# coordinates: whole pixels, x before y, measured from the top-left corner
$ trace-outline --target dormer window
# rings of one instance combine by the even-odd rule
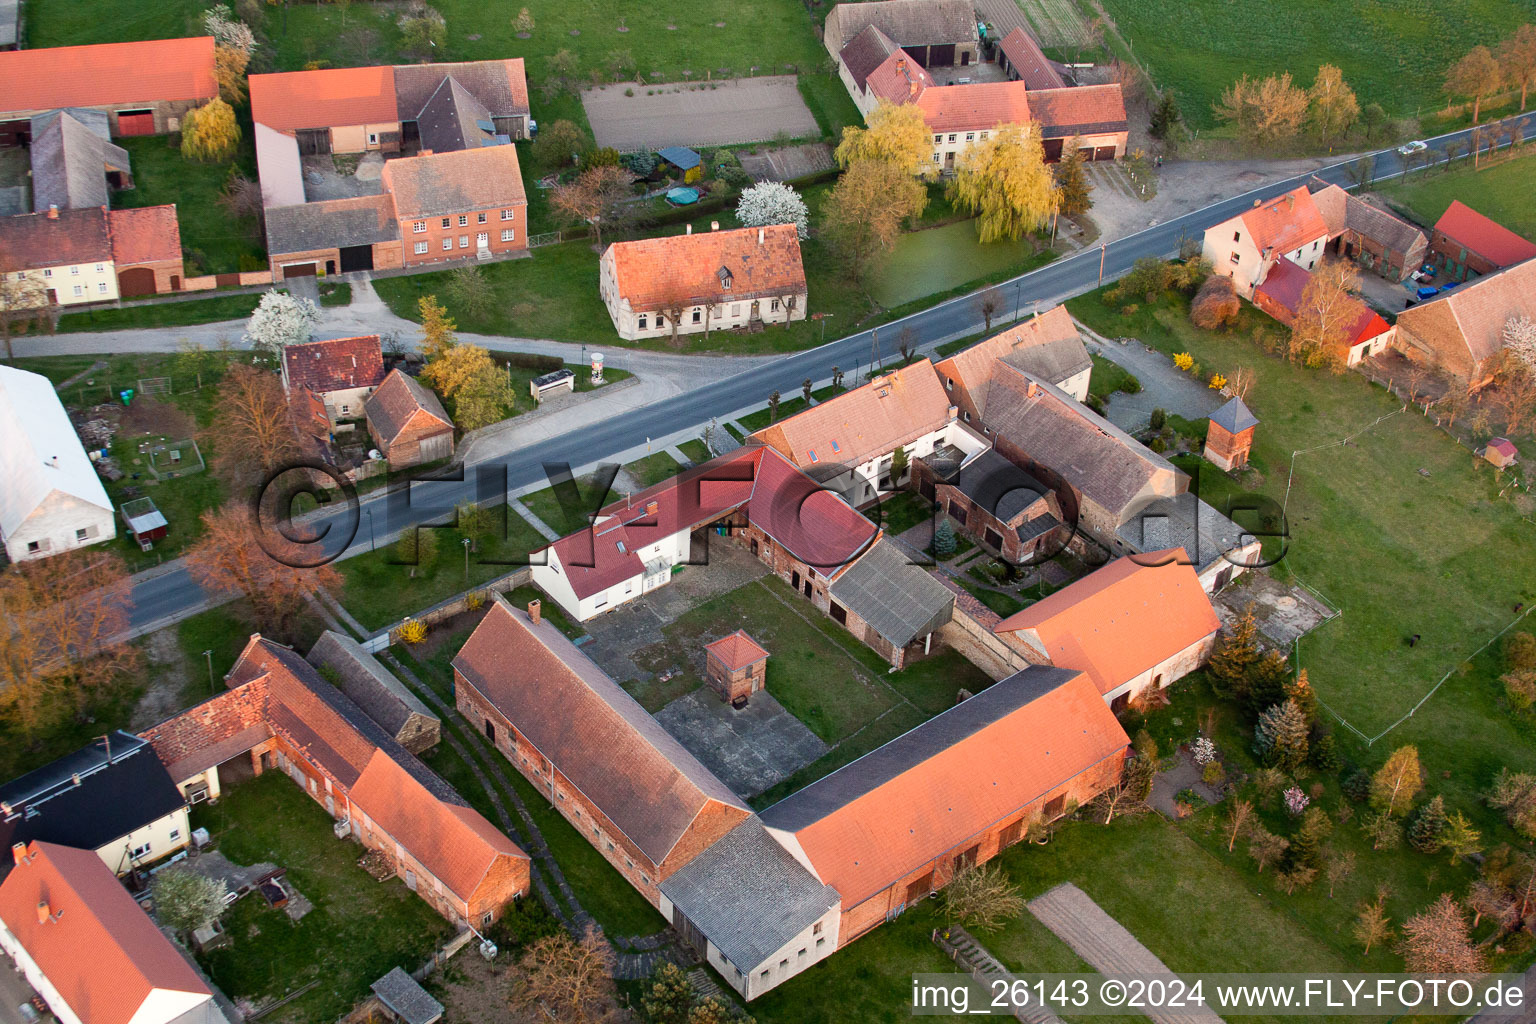
[[[840,447],[837,441],[834,438],[831,443],[833,452],[836,453],[840,453]]]
[[[620,554],[628,554],[628,552],[625,544],[622,540],[616,542],[616,547]]]
[[[723,290],[728,291],[732,290],[733,275],[729,268],[722,266],[717,271],[717,277]]]

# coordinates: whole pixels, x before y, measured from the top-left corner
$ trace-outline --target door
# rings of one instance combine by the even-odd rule
[[[1060,160],[1062,156],[1064,145],[1064,139],[1045,139],[1043,142],[1044,154],[1046,162],[1056,162]]]
[[[1220,591],[1230,582],[1232,571],[1230,566],[1222,569],[1217,575],[1215,582],[1214,591]]]
[[[417,877],[413,870],[407,869],[405,873],[405,884],[410,891],[416,891],[417,887]]]
[[[960,62],[961,66],[968,66],[971,62],[971,54],[968,50],[960,52]]]
[[[312,263],[290,264],[283,267],[283,277],[286,279],[307,276],[315,276],[317,272],[316,263]]]
[[[134,136],[153,135],[155,131],[154,115],[152,110],[130,110],[118,112],[118,128],[117,135],[122,136]]]
[[[1111,161],[1115,159],[1116,149],[1113,145],[1105,147],[1097,147],[1093,152],[1091,159],[1095,161]]]
[[[299,130],[295,132],[296,139],[301,156],[330,154],[331,149],[329,128],[321,129]]]
[[[904,903],[910,905],[926,897],[933,891],[933,876],[931,872],[908,884]]]
[[[970,847],[963,851],[956,857],[955,864],[955,869],[957,873],[972,867],[976,864],[979,854],[979,844]]]
[[[800,589],[801,583],[801,577],[798,570],[792,570],[791,579],[792,588],[798,590]]]
[[[830,614],[833,620],[839,624],[845,626],[847,625],[847,612],[846,608],[834,601],[830,605]]]
[[[1002,546],[1002,537],[998,532],[990,528],[986,528],[984,535],[985,543],[992,549],[1001,552]]]
[[[929,68],[955,66],[956,48],[954,44],[942,44],[928,46],[927,59],[924,66]]]
[[[484,249],[489,248],[489,234],[486,232],[481,232],[476,234],[476,245],[477,249]]]
[[[153,295],[156,291],[155,276],[153,270],[141,266],[120,271],[118,276],[119,292],[123,298],[144,295]]]
[[[340,267],[342,273],[373,270],[374,266],[373,257],[373,249],[371,245],[344,246],[339,249]]]

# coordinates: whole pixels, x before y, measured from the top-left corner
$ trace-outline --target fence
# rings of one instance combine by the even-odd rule
[[[562,232],[557,231],[528,235],[527,244],[530,249],[558,243],[562,240]]]
[[[523,565],[504,575],[479,586],[464,591],[417,614],[393,623],[377,634],[362,642],[362,647],[374,654],[389,647],[396,630],[408,620],[418,621],[429,627],[469,610],[470,602],[473,597],[478,596],[488,601],[490,593],[506,594],[531,582],[531,567]]]
[[[198,446],[193,438],[149,446],[141,452],[148,456],[147,468],[157,480],[165,480],[203,471],[206,467]],[[190,451],[191,458],[186,457]]]

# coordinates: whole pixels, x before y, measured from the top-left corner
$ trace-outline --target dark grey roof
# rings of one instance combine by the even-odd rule
[[[421,147],[435,152],[447,152],[497,143],[492,116],[486,106],[451,75],[445,77],[417,117]]]
[[[973,502],[1005,524],[1038,501],[1050,494],[1050,490],[1031,475],[993,449],[987,449],[964,465],[953,479],[947,481]]]
[[[388,195],[368,196],[268,208],[265,212],[269,252],[275,255],[396,240],[401,236]]]
[[[1258,424],[1258,420],[1239,397],[1234,397],[1209,417],[1210,421],[1222,427],[1231,433],[1236,434]]]
[[[760,819],[753,815],[661,883],[661,892],[688,917],[733,965],[746,972],[757,967],[841,901],[835,889],[818,881],[798,860],[768,834]]]
[[[1257,540],[1229,518],[1190,491],[1174,497],[1158,499],[1139,511],[1117,530],[1118,536],[1137,551],[1161,551],[1181,546],[1198,572],[1202,572],[1225,554]]]
[[[442,1018],[445,1008],[398,965],[382,978],[372,984],[370,989],[385,1004],[386,1008],[407,1024],[433,1024]]]
[[[1391,252],[1409,254],[1428,243],[1423,230],[1352,194],[1346,194],[1345,209],[1345,223],[1348,228],[1381,244]]]
[[[760,815],[767,827],[796,832],[868,793],[1075,678],[1079,671],[1045,666],[1033,666],[1008,677],[764,810]]]
[[[413,713],[438,721],[437,717],[381,663],[351,638],[327,629],[307,655],[308,662],[317,668],[329,668],[336,674],[336,686],[364,711],[367,715],[391,734],[398,735]]]
[[[0,787],[0,875],[13,867],[10,850],[15,842],[45,841],[87,850],[97,849],[185,806],[185,799],[147,741],[120,730],[110,735],[110,747],[100,739]]]
[[[417,120],[446,76],[451,76],[496,116],[516,116],[529,114],[528,101],[520,83],[514,81],[510,62],[503,60],[479,61],[417,65],[397,65],[393,70],[398,115],[401,121]]]
[[[1092,360],[1080,337],[1075,336],[1031,345],[1022,345],[1001,357],[1005,363],[1033,374],[1059,386],[1074,376],[1092,367]]]
[[[842,47],[839,58],[846,67],[856,86],[862,90],[868,76],[899,48],[896,43],[876,26],[871,24],[860,31]]]
[[[1061,525],[1060,521],[1052,513],[1048,513],[1026,520],[1017,527],[1015,532],[1021,542],[1026,542],[1043,535]]]
[[[1067,139],[1080,136],[1107,134],[1128,130],[1128,120],[1113,120],[1111,121],[1074,123],[1064,124],[1041,124],[1041,137],[1051,139],[1060,138]]]
[[[899,648],[949,622],[953,611],[953,595],[917,564],[917,560],[892,541],[883,537],[833,581],[830,592],[839,602],[854,612],[890,643]]]
[[[880,0],[876,1],[837,4],[826,20],[841,37],[833,41],[833,48],[838,50],[867,26],[874,25],[903,48],[937,44],[975,43],[979,41],[976,16],[971,0]]]
[[[131,161],[126,151],[110,141],[108,115],[100,111],[70,108],[52,111],[32,117],[30,153],[34,212],[45,212],[54,206],[62,210],[105,206],[109,204],[110,192],[105,175],[108,168],[128,172]]]

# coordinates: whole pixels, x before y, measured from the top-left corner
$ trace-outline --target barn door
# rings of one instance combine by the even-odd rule
[[[118,136],[136,136],[151,135],[155,133],[154,115],[152,110],[131,110],[117,112]]]

